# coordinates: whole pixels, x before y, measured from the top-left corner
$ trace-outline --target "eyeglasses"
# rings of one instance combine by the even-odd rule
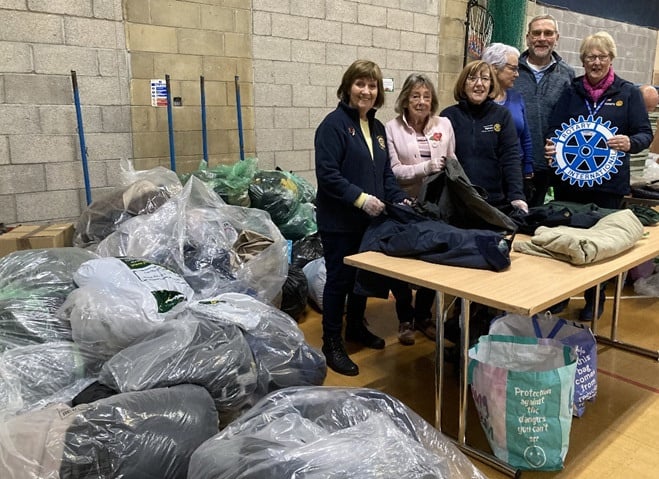
[[[518,65],[514,65],[507,63],[504,65],[513,72],[519,72],[519,67]]]
[[[466,80],[469,83],[475,84],[476,83],[480,80],[482,84],[486,83],[489,83],[492,79],[488,76],[478,77],[480,76],[468,76]]]
[[[543,35],[548,38],[551,38],[555,36],[557,32],[553,30],[532,30],[531,32],[530,30],[530,35],[535,38],[539,38]]]
[[[601,55],[588,55],[584,57],[584,58],[587,63],[593,63],[597,60],[598,60],[602,63],[603,63],[607,62],[610,58],[610,56],[608,55],[603,54]]]

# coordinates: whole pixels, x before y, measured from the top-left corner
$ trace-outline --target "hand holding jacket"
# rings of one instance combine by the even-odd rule
[[[385,207],[384,203],[374,196],[370,195],[366,195],[366,199],[362,205],[362,210],[372,217],[377,216],[381,214]]]
[[[429,160],[424,163],[424,171],[427,176],[440,172],[444,169],[446,160],[444,156],[439,158]]]

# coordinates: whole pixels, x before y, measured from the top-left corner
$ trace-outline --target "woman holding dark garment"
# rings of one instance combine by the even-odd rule
[[[443,110],[439,115],[449,118],[455,132],[456,143],[455,154],[471,183],[485,190],[487,194],[486,202],[506,212],[516,208],[528,213],[528,208],[523,190],[522,174],[519,141],[512,116],[508,109],[497,104],[492,100],[500,94],[500,88],[493,67],[480,59],[467,64],[460,74],[454,88],[454,97],[458,103]]]
[[[323,296],[323,352],[331,369],[343,375],[358,375],[359,369],[346,353],[341,335],[344,309],[346,313],[345,339],[375,349],[384,349],[384,340],[367,330],[364,315],[367,297],[353,293],[356,269],[344,264],[344,257],[358,252],[362,238],[371,218],[381,214],[385,207],[383,201],[401,203],[408,197],[399,186],[392,171],[387,152],[385,126],[375,118],[376,109],[384,104],[383,74],[376,63],[365,60],[356,60],[345,72],[337,92],[340,104],[318,126],[315,136],[315,163],[317,183],[317,224],[322,243],[327,273]]]
[[[416,198],[424,181],[444,169],[445,160],[447,156],[455,157],[455,141],[453,129],[449,120],[436,115],[439,104],[434,85],[425,74],[413,73],[407,77],[396,100],[395,111],[400,115],[386,124],[388,150],[392,169],[400,185],[411,197]],[[419,330],[430,339],[435,340],[436,330],[431,311],[435,296],[435,291],[427,288],[417,288],[415,295],[407,282],[397,281],[390,286],[396,300],[396,308],[399,324],[398,340],[401,344],[412,345],[415,341],[415,330]]]

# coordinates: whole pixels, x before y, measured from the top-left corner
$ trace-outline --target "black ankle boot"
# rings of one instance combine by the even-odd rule
[[[327,366],[339,374],[350,376],[355,376],[359,374],[359,368],[349,357],[345,350],[341,337],[331,337],[324,340],[322,351],[326,358]]]
[[[360,322],[355,325],[347,324],[345,333],[346,341],[358,343],[366,347],[374,349],[384,349],[385,345],[385,341],[381,338],[375,335],[368,330],[364,322]]]

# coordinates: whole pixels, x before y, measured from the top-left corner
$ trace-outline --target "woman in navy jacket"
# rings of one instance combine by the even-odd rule
[[[384,340],[371,333],[366,327],[364,317],[367,297],[353,293],[356,269],[344,264],[344,257],[358,252],[363,235],[372,217],[380,215],[384,210],[384,201],[399,203],[406,200],[406,193],[399,187],[391,168],[386,143],[385,126],[375,118],[375,111],[385,103],[381,69],[373,61],[357,60],[345,72],[337,92],[340,103],[321,123],[315,133],[315,164],[317,183],[316,218],[323,249],[327,273],[323,296],[323,350],[329,367],[340,374],[358,375],[358,367],[347,355],[341,337],[344,307],[346,311],[346,339],[376,349],[384,349]]]
[[[512,206],[527,212],[528,208],[523,191],[523,184],[519,140],[513,119],[508,109],[495,103],[493,99],[499,94],[500,89],[493,68],[484,61],[476,60],[467,64],[460,74],[454,88],[454,97],[458,103],[443,110],[439,115],[449,118],[453,126],[456,140],[455,154],[471,183],[484,189],[487,193],[486,202],[500,209],[510,211]]]
[[[599,32],[583,39],[580,48],[580,57],[586,74],[574,79],[569,87],[559,99],[550,118],[545,155],[549,162],[556,170],[554,191],[556,200],[583,203],[593,203],[602,208],[620,208],[623,196],[630,193],[630,153],[637,153],[648,147],[652,140],[652,130],[640,91],[636,86],[614,74],[612,63],[616,55],[616,46],[612,37],[606,32]],[[595,288],[585,291],[586,306],[579,315],[581,320],[593,319]],[[602,314],[604,302],[603,288],[599,300],[598,317]]]

